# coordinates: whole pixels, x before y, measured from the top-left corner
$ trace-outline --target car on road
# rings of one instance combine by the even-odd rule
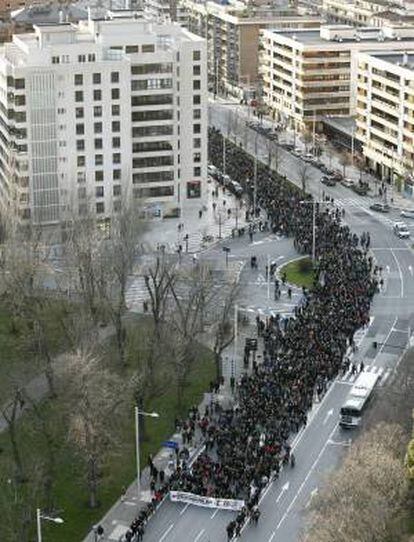
[[[351,179],[345,178],[341,180],[341,184],[345,187],[349,188],[353,188],[355,184]]]
[[[222,181],[224,186],[230,188],[231,184],[232,184],[232,180],[230,176],[226,174],[222,176]]]
[[[414,210],[404,210],[402,211],[401,212],[401,216],[405,218],[407,218],[414,219]]]
[[[302,155],[302,159],[306,162],[314,162],[316,160],[312,153],[306,153]]]
[[[375,203],[371,205],[370,204],[370,209],[377,212],[383,213],[387,213],[390,211],[390,207],[388,204],[384,203]]]
[[[230,185],[229,186],[230,191],[237,196],[241,196],[243,192],[243,189],[241,185],[236,181],[231,181]]]
[[[410,233],[408,228],[406,224],[403,222],[398,222],[394,224],[393,229],[395,235],[401,239],[406,239],[410,237]]]
[[[368,194],[369,188],[368,184],[364,183],[357,183],[359,184],[354,184],[353,188],[352,186],[353,191],[360,195],[364,196]]]
[[[292,148],[291,153],[295,156],[300,157],[303,153],[302,149],[301,149],[297,147],[293,149]]]
[[[326,176],[326,175],[321,177],[321,183],[327,186],[334,187],[332,186],[336,186],[336,181],[334,177],[332,176]]]

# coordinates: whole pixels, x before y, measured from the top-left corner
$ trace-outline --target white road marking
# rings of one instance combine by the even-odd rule
[[[413,276],[413,269],[411,265],[409,265],[408,267],[409,273],[410,271],[411,276]]]
[[[323,426],[324,425],[328,422],[329,418],[333,415],[334,411],[334,409],[330,409],[327,413],[323,422]]]
[[[276,503],[278,503],[282,497],[284,493],[288,491],[290,485],[289,481],[283,485],[280,493],[276,500]]]
[[[276,534],[276,533],[277,532],[273,531],[268,541],[268,542],[272,542]]]
[[[396,263],[399,275],[401,285],[400,296],[402,299],[404,296],[404,284],[402,270],[399,262],[393,250],[391,250],[391,253]]]
[[[187,503],[180,512],[179,514],[181,515],[179,516],[183,515],[189,506],[189,503]]]
[[[214,518],[217,514],[219,512],[219,508],[217,508],[210,517],[210,519],[214,519]]]
[[[159,542],[162,542],[167,537],[169,533],[172,529],[174,526],[173,522],[168,528],[166,531],[159,540]]]
[[[282,517],[277,526],[276,529],[279,529],[282,524],[285,520],[296,501],[303,488],[310,476],[313,472],[316,466],[326,449],[328,445],[330,440],[338,427],[338,422],[333,428],[328,438],[311,467],[292,500]]]
[[[204,533],[205,531],[205,529],[202,529],[198,534],[194,540],[194,542],[198,542]]]

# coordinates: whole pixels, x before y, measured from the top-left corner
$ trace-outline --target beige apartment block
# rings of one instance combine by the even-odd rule
[[[265,6],[249,7],[244,3],[236,0],[231,0],[229,4],[223,5],[213,2],[199,2],[192,0],[182,0],[182,6],[186,7],[188,18],[188,30],[207,39],[210,81],[210,91],[221,93],[229,93],[242,97],[252,97],[255,93],[259,84],[258,69],[259,45],[260,31],[265,28],[318,28],[323,21],[319,15],[311,15],[291,10],[276,10]]]
[[[331,23],[348,24],[358,26],[375,26],[379,27],[391,23],[397,23],[403,25],[412,25],[414,12],[413,13],[414,3],[408,0],[323,0],[322,5],[322,12],[325,18]]]
[[[262,58],[261,63],[263,98],[274,118],[299,130],[305,129],[315,122],[319,126],[324,117],[354,115],[356,111],[357,61],[356,52],[372,50],[404,50],[414,47],[414,28],[403,27],[359,28],[343,25],[323,26],[318,30],[311,29],[279,30],[262,30]]]
[[[364,155],[369,167],[385,180],[397,185],[412,196],[413,190],[414,144],[414,49],[409,52],[384,52],[362,53],[358,55],[357,100],[357,128],[356,137],[361,141]]]

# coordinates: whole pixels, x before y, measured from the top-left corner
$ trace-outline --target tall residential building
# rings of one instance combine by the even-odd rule
[[[286,8],[270,8],[266,6],[248,4],[235,0],[231,0],[222,4],[212,1],[203,2],[195,0],[181,0],[181,5],[187,9],[188,17],[188,29],[192,32],[206,38],[208,45],[208,69],[210,90],[222,93],[228,92],[241,97],[247,97],[256,91],[259,81],[258,73],[259,41],[260,30],[266,28],[318,28],[322,21],[320,15],[311,15]]]
[[[5,45],[0,54],[0,204],[7,205],[16,200],[21,218],[40,224],[58,223],[68,215],[83,215],[91,210],[100,222],[108,222],[112,214],[120,209],[122,199],[139,198],[162,214],[184,208],[203,195],[207,164],[207,103],[206,42],[175,24],[160,25],[122,13],[112,13],[110,19],[57,25],[35,26],[35,33],[14,35],[12,42]]]
[[[404,189],[413,196],[414,146],[414,52],[397,52],[390,51],[358,54],[357,121],[357,128],[356,137],[361,141],[364,155],[370,169],[376,172],[382,178],[396,183],[399,178]]]
[[[356,94],[357,52],[372,50],[404,50],[414,46],[414,28],[405,27],[359,28],[344,25],[322,26],[319,30],[266,30],[262,32],[262,56],[263,100],[275,118],[299,130],[305,128],[314,123],[319,124],[325,116],[343,116],[354,115],[356,110]]]
[[[379,26],[392,22],[397,22],[400,24],[412,24],[414,3],[410,0],[322,0],[322,13],[330,23],[348,24],[358,26]]]

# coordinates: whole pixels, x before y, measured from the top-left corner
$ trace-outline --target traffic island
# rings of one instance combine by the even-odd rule
[[[279,276],[281,277],[285,276],[287,282],[291,284],[309,289],[313,287],[315,272],[313,267],[313,263],[310,257],[303,257],[294,260],[286,264],[279,269]]]

